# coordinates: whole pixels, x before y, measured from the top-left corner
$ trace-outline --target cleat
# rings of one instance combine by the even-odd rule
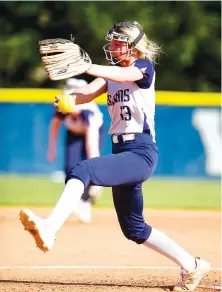
[[[195,258],[196,264],[196,269],[192,272],[188,272],[184,271],[181,267],[181,277],[180,282],[175,285],[173,289],[173,291],[194,291],[200,282],[203,277],[209,272],[210,268],[211,268],[210,263],[198,257]]]
[[[36,243],[36,247],[45,252],[50,250],[53,246],[55,241],[55,236],[50,233],[45,224],[45,221],[37,216],[31,211],[28,209],[23,209],[20,213],[20,219],[24,227],[33,237]]]

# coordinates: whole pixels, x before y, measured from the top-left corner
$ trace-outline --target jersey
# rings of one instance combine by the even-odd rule
[[[130,66],[135,66],[141,70],[144,76],[142,80],[131,82],[118,83],[118,82],[107,81],[107,94],[108,92],[107,100],[108,108],[111,119],[111,123],[109,131],[110,134],[137,133],[141,133],[146,132],[151,134],[153,138],[153,142],[155,142],[155,128],[154,124],[155,106],[155,71],[153,66],[148,60],[144,59],[138,59]]]

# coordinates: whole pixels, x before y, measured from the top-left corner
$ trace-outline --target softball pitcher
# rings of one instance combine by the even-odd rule
[[[112,29],[108,31],[106,39],[110,42],[104,48],[106,58],[112,66],[104,66],[92,64],[86,73],[97,78],[89,84],[76,90],[71,96],[77,104],[88,103],[103,93],[107,93],[107,104],[111,119],[110,131],[112,146],[112,154],[82,161],[73,166],[67,178],[65,187],[58,202],[47,219],[40,218],[31,211],[27,209],[21,211],[20,216],[22,223],[34,238],[39,248],[44,251],[48,251],[53,247],[55,240],[55,235],[68,217],[72,212],[73,208],[79,201],[84,191],[89,184],[112,187],[114,204],[120,226],[124,235],[128,239],[152,249],[167,257],[181,267],[181,280],[174,286],[174,291],[193,291],[199,283],[202,278],[210,269],[210,264],[206,261],[190,254],[165,234],[145,222],[143,216],[143,206],[142,183],[152,175],[157,165],[158,157],[158,151],[155,140],[154,114],[155,110],[155,60],[160,50],[158,46],[147,38],[140,25],[136,22],[121,22],[114,25]],[[54,106],[59,107],[59,101],[63,98],[58,96]]]

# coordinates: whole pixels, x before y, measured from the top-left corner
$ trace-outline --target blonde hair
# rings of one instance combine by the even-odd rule
[[[139,53],[139,58],[146,59],[150,61],[151,63],[155,64],[157,59],[162,52],[162,50],[160,46],[159,46],[154,42],[148,39],[145,33],[141,39],[135,46]],[[134,22],[124,22],[120,23],[115,31],[126,35],[130,38],[130,42],[133,42],[139,35],[141,31],[143,31],[142,27],[138,22],[132,21]]]

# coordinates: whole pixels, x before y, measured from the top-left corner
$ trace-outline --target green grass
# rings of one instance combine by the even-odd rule
[[[158,208],[209,209],[219,210],[221,205],[220,186],[220,181],[201,180],[167,179],[154,178],[143,184],[144,202],[145,207]],[[53,206],[59,197],[63,189],[63,183],[53,183],[50,178],[46,176],[32,176],[0,175],[0,205],[11,206]],[[96,205],[99,207],[113,207],[111,188],[104,188],[101,198],[98,201]]]

